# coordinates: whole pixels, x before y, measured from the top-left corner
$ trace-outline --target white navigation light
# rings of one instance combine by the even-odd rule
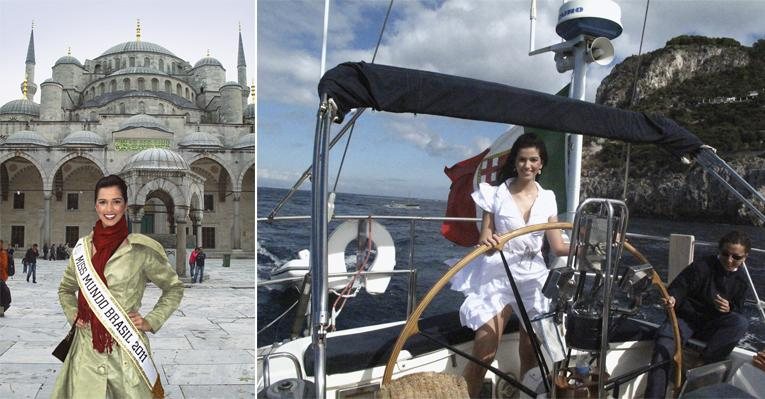
[[[610,0],[572,0],[561,5],[556,30],[557,34],[566,40],[570,40],[580,35],[596,37],[605,37],[609,39],[613,39],[619,36],[622,32],[622,26],[620,21],[621,15],[620,7],[614,2]]]

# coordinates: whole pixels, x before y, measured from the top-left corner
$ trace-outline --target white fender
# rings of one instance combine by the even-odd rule
[[[351,220],[343,223],[334,230],[328,240],[328,263],[329,273],[341,273],[346,272],[345,249],[350,242],[358,238],[358,220]],[[396,256],[394,242],[388,231],[376,221],[372,221],[371,236],[377,252],[375,258],[366,271],[384,272],[393,270],[396,263]],[[365,290],[371,294],[377,294],[384,293],[390,281],[391,276],[369,276],[365,278]],[[330,278],[330,284],[344,279]]]

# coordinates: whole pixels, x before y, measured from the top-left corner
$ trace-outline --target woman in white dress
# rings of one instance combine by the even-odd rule
[[[478,244],[493,247],[498,246],[500,235],[529,225],[558,221],[555,195],[552,191],[543,189],[536,181],[548,159],[544,142],[531,132],[522,135],[516,140],[502,169],[496,187],[482,182],[472,196],[476,204],[483,209],[482,225]],[[488,364],[493,361],[507,321],[513,312],[518,312],[518,307],[500,255],[497,251],[492,251],[474,261],[455,275],[451,281],[452,289],[462,292],[467,296],[459,311],[462,324],[475,330],[473,355]],[[545,233],[552,252],[559,256],[568,254],[568,246],[563,240],[560,230],[546,230],[525,235],[507,242],[503,250],[530,319],[547,311],[549,301],[540,293],[548,273],[541,251]],[[470,397],[478,397],[486,369],[473,362],[469,362],[463,374],[467,382]],[[534,351],[527,333],[522,327],[520,331],[519,353],[522,375],[536,365]]]

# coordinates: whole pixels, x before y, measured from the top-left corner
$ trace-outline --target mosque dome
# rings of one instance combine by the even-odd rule
[[[244,111],[243,117],[246,119],[250,119],[255,117],[255,104],[250,103],[252,104],[248,104]]]
[[[10,135],[5,141],[4,145],[9,146],[26,146],[31,145],[42,146],[47,147],[53,145],[48,140],[38,133],[33,131],[28,131],[19,131]]]
[[[138,114],[129,118],[120,124],[120,128],[119,131],[127,129],[136,128],[145,128],[159,130],[167,132],[170,132],[158,119],[152,116],[145,114]]]
[[[245,89],[237,82],[233,81],[227,81],[229,82],[225,82],[222,86],[221,84],[221,89],[227,86],[235,86],[243,90]]]
[[[179,147],[193,147],[216,148],[222,148],[223,146],[218,138],[211,134],[206,132],[194,132],[187,135],[184,139],[179,142]]]
[[[194,68],[200,67],[203,66],[217,66],[223,68],[223,67],[222,63],[215,58],[208,56],[201,59],[195,63]]]
[[[116,71],[110,74],[110,76],[118,75],[131,74],[153,74],[166,75],[168,74],[157,69],[146,67],[127,67],[129,68],[124,68]]]
[[[135,170],[185,171],[189,170],[189,164],[177,153],[168,149],[154,148],[150,148],[141,151],[129,158],[122,171]]]
[[[0,114],[23,114],[35,116],[39,116],[39,104],[33,102],[27,99],[20,99],[16,100],[13,100],[0,107]]]
[[[51,78],[44,80],[41,85],[44,84],[51,83],[55,84],[62,85],[61,83]]]
[[[256,143],[255,133],[249,133],[239,138],[236,145],[233,146],[234,149],[245,149],[254,148]]]
[[[67,145],[78,146],[105,146],[106,143],[103,137],[97,133],[90,131],[76,131],[66,136],[62,142],[62,145],[67,146]]]
[[[61,64],[73,64],[78,66],[82,68],[84,68],[83,66],[78,59],[70,55],[67,55],[60,58],[55,62],[54,67]]]
[[[121,43],[110,48],[103,53],[99,58],[108,55],[126,52],[152,52],[171,56],[178,58],[173,53],[161,46],[150,42],[142,41],[132,41]]]

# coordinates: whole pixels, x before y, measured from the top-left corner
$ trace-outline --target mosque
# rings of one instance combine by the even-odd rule
[[[9,101],[0,107],[0,238],[22,249],[38,244],[74,244],[79,237],[89,233],[95,222],[93,189],[100,176],[118,174],[128,183],[128,215],[130,231],[149,234],[165,246],[180,275],[186,275],[187,248],[201,245],[210,256],[231,255],[235,257],[254,258],[254,182],[255,150],[254,101],[250,100],[241,30],[238,39],[238,81],[225,81],[226,70],[219,60],[207,55],[192,65],[164,47],[141,39],[140,20],[137,25],[135,40],[114,45],[92,59],[81,60],[69,54],[58,59],[52,67],[52,76],[39,84],[40,104],[33,101],[38,86],[35,81],[35,40],[32,26],[25,63],[25,78],[20,87],[23,97]]]

